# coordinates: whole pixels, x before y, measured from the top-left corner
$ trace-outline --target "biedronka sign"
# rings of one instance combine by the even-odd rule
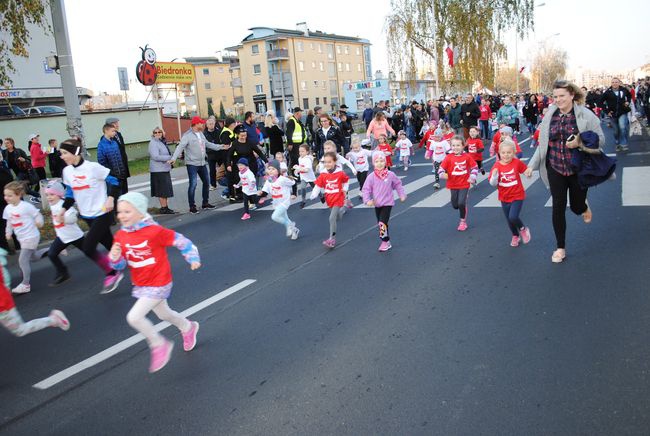
[[[156,62],[155,65],[156,71],[156,77],[155,81],[157,84],[164,83],[192,84],[194,81],[194,69],[191,63]]]

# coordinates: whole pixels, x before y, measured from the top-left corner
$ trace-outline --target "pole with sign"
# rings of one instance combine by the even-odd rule
[[[125,93],[125,99],[126,107],[128,110],[128,96],[127,92],[129,89],[128,75],[127,68],[123,67],[118,67],[118,77],[120,86],[120,90],[124,91]]]

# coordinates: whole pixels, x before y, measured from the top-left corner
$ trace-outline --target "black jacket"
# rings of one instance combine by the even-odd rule
[[[206,127],[203,132],[206,139],[208,141],[215,144],[219,144],[220,142],[221,129],[215,126],[215,128],[211,133]],[[209,149],[206,149],[206,155],[209,160],[218,160],[220,154],[223,154],[222,151],[217,151]]]
[[[253,153],[256,153],[264,162],[268,162],[263,150],[256,144],[242,143],[236,140],[231,144],[231,146],[228,150],[226,161],[226,166],[231,166],[232,172],[237,173],[236,163],[241,158],[246,158],[248,161],[250,170],[255,174],[257,174],[258,167],[256,158]]]
[[[59,149],[53,149],[53,151],[48,155],[48,159],[50,171],[52,177],[57,178],[61,178],[63,169],[66,165],[64,161],[61,159],[61,155]]]
[[[618,92],[615,92],[611,87],[603,94],[602,101],[602,107],[605,112],[616,118],[631,111],[631,95],[627,88],[619,87]]]
[[[31,160],[27,155],[25,151],[19,148],[15,147],[13,153],[6,150],[2,150],[3,158],[6,162],[9,169],[13,171],[17,178],[21,174],[27,173],[25,171],[20,169],[17,162],[18,158],[21,157],[26,161],[31,164]]]
[[[461,117],[462,123],[464,128],[469,128],[473,126],[478,126],[478,121],[481,115],[479,105],[473,100],[469,103],[463,103],[461,106]]]
[[[122,134],[118,131],[116,131],[116,135],[114,139],[115,139],[118,144],[123,164],[124,162],[125,172],[126,170],[125,176],[126,178],[130,177],[130,173],[128,163],[128,157],[126,153],[125,144]]]
[[[354,132],[351,122],[348,118],[346,121],[341,121],[340,126],[339,126],[342,132],[344,137],[351,137],[351,136]]]
[[[269,139],[270,143],[269,147],[271,158],[275,157],[275,153],[284,151],[284,145],[283,140],[284,132],[280,129],[278,125],[275,124],[269,128],[265,128],[266,135]]]
[[[536,102],[532,102],[529,100],[527,100],[526,103],[523,108],[523,114],[526,121],[532,123],[536,123],[538,114],[538,109],[537,104]]]
[[[336,144],[336,148],[339,153],[343,150],[344,138],[343,133],[339,127],[335,126],[331,126],[326,136],[321,126],[315,134],[314,141],[316,150],[323,150],[323,144],[328,140],[332,140]]]

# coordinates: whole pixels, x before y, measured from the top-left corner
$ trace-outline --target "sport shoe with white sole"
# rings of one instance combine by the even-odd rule
[[[184,351],[189,351],[193,350],[196,344],[196,339],[199,328],[199,323],[192,320],[190,329],[187,333],[182,333],[183,341],[183,345]]]
[[[67,318],[63,312],[59,310],[52,310],[50,313],[50,317],[52,320],[52,326],[57,327],[64,331],[68,331],[70,327],[70,324]]]
[[[99,294],[107,294],[113,292],[119,285],[121,281],[124,277],[123,273],[118,271],[114,274],[105,276],[103,285],[103,289]]]
[[[20,284],[14,288],[10,291],[14,294],[22,294],[29,293],[31,290],[31,286],[28,284],[24,284],[22,283]]]
[[[164,343],[157,347],[153,347],[151,350],[151,360],[149,370],[150,374],[156,372],[163,368],[169,361],[174,345],[174,343],[165,339],[164,338]]]

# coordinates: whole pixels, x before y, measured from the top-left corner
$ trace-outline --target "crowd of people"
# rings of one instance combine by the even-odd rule
[[[520,218],[526,193],[520,175],[530,177],[535,169],[553,196],[552,224],[557,241],[551,260],[557,264],[566,258],[566,210],[568,193],[571,211],[590,223],[593,215],[587,200],[588,188],[611,178],[616,164],[602,152],[605,142],[600,115],[605,114],[615,131],[618,145],[627,147],[626,122],[620,119],[636,112],[648,114],[649,81],[643,81],[634,93],[638,100],[628,99],[629,91],[615,78],[599,100],[567,81],[556,81],[552,95],[493,96],[468,94],[391,108],[386,100],[366,109],[360,117],[365,124],[356,135],[344,106],[335,114],[324,113],[320,107],[308,112],[303,124],[303,111],[296,106],[282,125],[274,113],[266,113],[261,120],[248,111],[241,123],[230,117],[222,121],[195,117],[172,153],[161,128],[154,128],[149,146],[151,195],[160,199],[160,214],[171,214],[168,199],[174,195],[170,172],[177,159],[183,159],[188,177],[187,199],[190,213],[200,213],[194,196],[200,178],[202,186],[201,210],[212,210],[208,193],[223,185],[223,197],[231,202],[243,202],[243,221],[253,218],[251,213],[270,199],[273,209],[271,219],[282,226],[287,238],[297,240],[301,230],[288,215],[294,200],[303,208],[308,200],[320,199],[330,210],[324,247],[334,249],[341,219],[354,205],[350,190],[350,173],[357,178],[360,200],[375,211],[380,253],[392,249],[388,223],[396,198],[406,202],[407,195],[395,170],[400,166],[407,172],[413,155],[423,147],[425,159],[431,160],[435,190],[443,179],[451,195],[451,206],[459,212],[457,230],[464,233],[469,227],[467,198],[479,175],[488,173],[488,182],[497,188],[513,247],[531,242],[531,231]],[[130,269],[136,303],[127,315],[127,322],[146,337],[151,350],[151,373],[163,368],[169,359],[174,344],[157,333],[145,316],[152,311],[181,330],[186,352],[194,348],[199,325],[172,311],[166,303],[172,288],[172,274],[165,250],[171,245],[179,249],[193,270],[201,266],[198,248],[183,235],[158,225],[149,214],[147,196],[128,190],[129,166],[118,118],[107,119],[97,146],[97,163],[85,159],[81,141],[74,137],[60,143],[51,139],[44,148],[37,133],[29,137],[30,158],[11,138],[5,138],[0,178],[3,190],[2,219],[6,239],[0,252],[0,264],[5,265],[10,240],[20,252],[18,264],[23,280],[14,288],[9,287],[9,275],[3,268],[0,286],[0,323],[19,336],[50,326],[68,330],[70,323],[62,312],[55,310],[47,317],[25,323],[17,311],[11,295],[30,292],[31,263],[48,256],[56,271],[51,286],[58,286],[71,278],[60,256],[67,246],[74,245],[101,270],[103,278],[102,294],[114,291],[123,279],[125,267]],[[46,179],[45,162],[49,158],[51,176],[44,189],[56,237],[49,247],[41,247],[39,229],[45,223],[36,198],[39,181]],[[522,153],[517,136],[524,125],[534,137],[535,152],[527,165],[520,160]],[[490,170],[483,163],[486,147],[497,160]],[[121,228],[114,235],[112,229],[116,216]],[[79,218],[88,225],[85,234],[78,225]],[[599,165],[586,165],[588,159]]]

